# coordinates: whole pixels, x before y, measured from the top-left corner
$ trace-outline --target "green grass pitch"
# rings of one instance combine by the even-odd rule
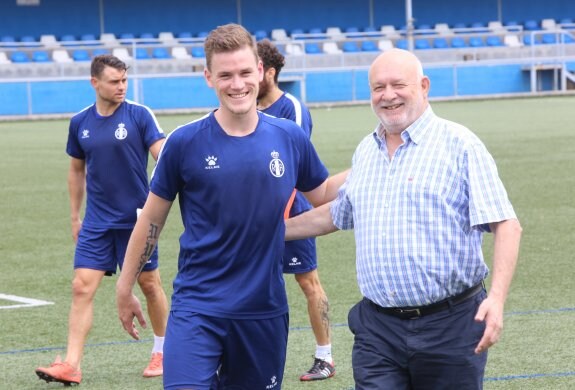
[[[437,114],[465,125],[479,135],[493,155],[524,230],[519,263],[506,308],[505,327],[502,339],[490,352],[485,389],[575,389],[575,290],[573,286],[575,251],[574,229],[575,225],[575,153],[574,96],[520,99],[443,102],[432,103]],[[37,379],[33,369],[51,362],[57,354],[65,354],[73,246],[70,230],[66,178],[69,160],[65,153],[68,121],[64,120],[0,122],[1,155],[0,164],[0,307],[18,304],[2,298],[3,294],[55,302],[45,306],[0,309],[0,389],[42,389],[61,388],[60,384],[47,384]],[[339,232],[318,239],[320,277],[330,300],[333,331],[333,349],[337,372],[333,379],[314,383],[299,383],[299,375],[311,365],[315,344],[308,321],[304,296],[291,275],[286,277],[290,308],[290,332],[284,389],[325,389],[348,390],[353,388],[350,357],[352,338],[346,325],[348,309],[360,298],[355,280],[354,241],[352,232]],[[96,297],[94,324],[85,349],[82,389],[157,389],[162,387],[161,378],[143,379],[141,373],[148,360],[152,344],[152,330],[144,330],[142,342],[132,342],[119,323],[115,309],[114,288],[116,277],[105,279]],[[313,109],[313,142],[332,173],[348,168],[356,144],[376,126],[376,120],[368,105]],[[160,265],[165,289],[169,294],[175,270],[181,224],[175,203],[161,239]],[[160,115],[158,119],[166,132],[199,116],[195,115]],[[491,256],[491,237],[487,235],[484,243],[486,258]]]

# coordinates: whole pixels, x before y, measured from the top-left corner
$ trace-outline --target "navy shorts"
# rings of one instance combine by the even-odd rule
[[[363,299],[350,310],[348,317],[349,328],[354,335],[354,344],[352,352],[352,362],[354,378],[357,390],[368,389],[482,389],[487,352],[475,355],[474,351],[485,330],[485,324],[475,322],[474,318],[479,306],[486,296],[485,290],[481,290],[478,294],[445,310],[415,319],[401,319],[391,315],[379,312],[369,300]]]
[[[243,320],[218,318],[187,311],[172,311],[169,316],[164,346],[163,371],[164,389],[188,389],[203,390],[223,388],[228,389],[281,389],[286,356],[289,320],[288,314],[269,319]]]
[[[121,270],[132,229],[109,229],[87,228],[83,226],[80,231],[75,251],[74,262],[74,269],[79,268],[85,268],[104,271],[109,276],[116,273],[118,266]],[[150,271],[155,270],[158,266],[158,248],[156,247],[152,255],[144,267],[142,271]]]
[[[285,242],[285,247],[283,257],[283,273],[292,274],[297,274],[306,273],[315,270],[317,267],[317,261],[316,242],[315,238],[305,239]]]

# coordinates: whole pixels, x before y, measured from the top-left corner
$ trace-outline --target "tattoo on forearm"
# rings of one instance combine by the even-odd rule
[[[152,254],[157,244],[159,232],[159,227],[154,224],[150,224],[150,228],[148,234],[146,238],[146,245],[143,252],[140,256],[140,260],[139,265],[137,272],[136,277],[140,274],[143,268]]]

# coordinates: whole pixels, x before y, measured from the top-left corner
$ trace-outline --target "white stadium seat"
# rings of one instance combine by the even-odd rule
[[[282,28],[278,29],[273,29],[271,32],[271,36],[272,40],[277,41],[284,41],[289,40],[289,38],[285,29],[280,29]]]
[[[121,47],[119,48],[115,48],[113,49],[112,54],[120,59],[120,60],[125,61],[129,61],[133,59],[129,52],[127,48]]]
[[[323,52],[327,54],[339,54],[343,52],[338,46],[336,42],[325,42],[323,45]]]
[[[52,58],[54,62],[59,63],[66,63],[73,62],[73,60],[70,56],[67,50],[63,49],[57,49],[52,52]]]
[[[174,46],[176,47],[172,47],[171,52],[172,57],[176,59],[191,59],[192,57],[185,47],[179,46]]]

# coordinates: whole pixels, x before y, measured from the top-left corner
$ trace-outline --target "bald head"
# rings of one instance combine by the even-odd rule
[[[404,130],[422,115],[428,105],[427,97],[430,85],[429,79],[423,73],[422,64],[416,56],[408,51],[400,49],[392,49],[383,53],[376,58],[369,69],[369,80],[372,108],[380,120],[386,131],[398,134]]]

